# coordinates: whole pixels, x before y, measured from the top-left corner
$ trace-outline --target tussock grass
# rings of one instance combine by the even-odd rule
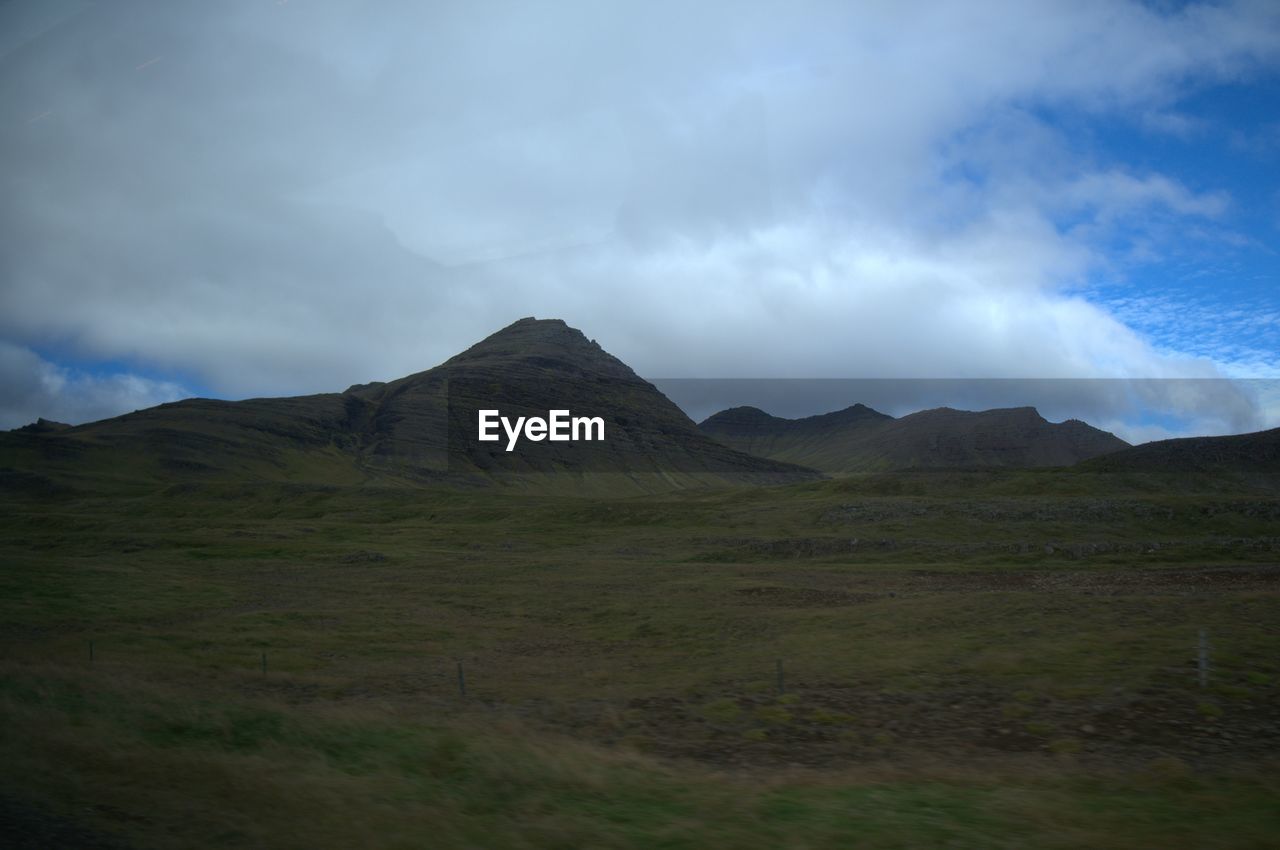
[[[1170,738],[1128,745],[1117,729],[1169,729],[1165,719],[1238,731],[1276,723],[1277,680],[1274,493],[1156,484],[1151,476],[1034,471],[863,476],[791,487],[588,499],[520,493],[207,483],[173,492],[100,491],[0,497],[0,788],[147,847],[1024,847],[1264,847],[1280,830],[1274,765],[1244,731],[1221,757]],[[1196,686],[1195,639],[1203,627],[1213,642],[1211,688]],[[777,659],[785,659],[787,699],[773,693]],[[467,699],[458,696],[456,664],[466,669]],[[893,544],[838,548],[852,539]]]
[[[466,718],[445,720],[388,706],[297,708],[264,701],[191,700],[184,691],[144,680],[84,671],[41,671],[5,664],[0,699],[8,793],[20,792],[81,816],[89,803],[94,827],[128,837],[139,846],[404,847],[709,847],[924,847],[952,841],[960,846],[1020,847],[1030,840],[1045,847],[1263,846],[1280,824],[1274,805],[1277,787],[1260,776],[1196,777],[1183,763],[1159,762],[1141,771],[1102,777],[1037,763],[963,766],[923,761],[819,773],[790,769],[763,775],[726,773],[594,746],[528,728],[511,717],[488,723]]]

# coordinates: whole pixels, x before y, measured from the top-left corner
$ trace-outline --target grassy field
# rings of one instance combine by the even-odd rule
[[[76,821],[105,839],[136,847],[1270,847],[1280,836],[1280,492],[1267,483],[1052,471],[864,475],[803,485],[589,499],[521,491],[204,484],[154,490],[11,492],[3,496],[0,592],[1,794],[40,818]],[[1197,681],[1200,633],[1208,646],[1207,687]]]

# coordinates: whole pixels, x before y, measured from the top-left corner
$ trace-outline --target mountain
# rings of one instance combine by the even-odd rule
[[[287,480],[328,483],[475,483],[528,473],[553,472],[563,480],[593,473],[617,474],[658,487],[723,481],[769,483],[819,478],[815,471],[738,452],[704,435],[680,409],[623,363],[562,321],[526,318],[512,324],[434,368],[401,379],[353,386],[340,393],[233,401],[189,399],[71,428],[29,427],[0,435],[0,468],[12,473],[71,476],[78,479],[192,480]],[[605,422],[605,439],[589,442],[522,441],[514,451],[506,451],[507,439],[487,444],[475,440],[480,408],[498,409],[505,417],[547,416],[550,409],[568,409],[575,415],[599,417]]]
[[[743,454],[706,437],[678,407],[626,365],[562,321],[527,318],[512,324],[431,370],[388,383],[349,388],[347,402],[372,424],[366,431],[367,462],[374,467],[417,468],[427,461],[446,459],[451,469],[489,473],[534,472],[601,472],[683,477],[724,475],[737,479],[763,480],[772,476],[789,481],[817,477],[812,471]],[[523,442],[518,452],[506,451],[505,440],[485,445],[473,439],[478,409],[499,409],[504,416],[546,416],[549,409],[566,409],[577,415],[600,417],[607,423],[606,440],[592,443]]]
[[[795,420],[774,417],[754,407],[729,408],[708,418],[698,426],[705,433],[738,450],[832,473],[939,467],[1031,467],[1064,466],[1129,447],[1125,441],[1077,420],[1051,424],[1030,407],[973,412],[942,408],[922,411],[897,419],[859,404],[839,411]]]
[[[21,427],[15,430],[19,432],[36,434],[57,432],[66,430],[72,427],[71,425],[42,418],[38,418],[36,422]]]
[[[1197,437],[1162,440],[1131,447],[1090,461],[1086,467],[1096,470],[1158,472],[1165,471],[1218,473],[1223,471],[1268,474],[1280,473],[1280,428],[1246,434],[1214,437]]]
[[[848,471],[841,461],[861,452],[860,441],[867,433],[883,423],[893,421],[891,417],[860,404],[842,410],[801,419],[787,419],[773,416],[755,407],[737,407],[722,411],[703,421],[699,427],[704,433],[737,450],[763,457],[773,458],[832,471]],[[809,458],[810,464],[790,459],[798,457]]]

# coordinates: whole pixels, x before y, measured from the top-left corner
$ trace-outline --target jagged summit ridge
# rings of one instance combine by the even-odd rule
[[[516,321],[480,341],[446,361],[443,367],[487,361],[495,364],[514,361],[536,362],[544,366],[559,366],[576,371],[589,371],[621,378],[639,380],[634,371],[620,360],[607,352],[594,340],[588,339],[583,332],[570,326],[563,319],[541,319],[527,317]]]
[[[748,435],[779,434],[815,428],[830,428],[852,423],[871,423],[893,419],[859,402],[841,410],[797,419],[791,419],[775,416],[757,407],[743,406],[726,409],[715,414],[703,421],[699,427],[709,433],[724,433],[742,436]]]
[[[71,428],[72,426],[68,424],[39,417],[36,421],[12,430],[25,433],[47,433],[63,431]]]
[[[733,408],[716,414],[699,425],[704,432],[741,451],[800,464],[829,472],[851,472],[926,467],[1005,466],[1064,466],[1125,448],[1129,445],[1113,435],[1076,420],[1056,424],[1048,422],[1034,407],[1027,406],[974,412],[943,407],[920,411],[897,419],[858,403],[842,410],[795,420],[774,417],[756,408]]]

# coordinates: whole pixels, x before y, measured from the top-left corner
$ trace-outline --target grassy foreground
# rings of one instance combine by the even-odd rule
[[[10,493],[1,522],[0,794],[52,817],[72,819],[128,847],[1273,847],[1280,832],[1280,709],[1280,572],[1275,568],[1280,501],[1265,487],[1039,471],[872,476],[790,487],[589,500],[518,493],[208,484],[156,493]],[[1198,685],[1199,631],[1207,633],[1209,682]]]
[[[217,695],[200,699],[108,675],[8,668],[4,680],[5,763],[23,781],[22,790],[79,813],[87,810],[102,828],[125,833],[143,846],[425,847],[1026,847],[1274,847],[1277,785],[1261,776],[1196,776],[1174,761],[1139,771],[1092,777],[1066,767],[1029,764],[990,769],[943,764],[896,769],[883,765],[826,774],[786,771],[754,775],[720,775],[695,765],[663,765],[644,757],[523,730],[517,723],[445,722],[428,714],[380,707],[307,709]]]

